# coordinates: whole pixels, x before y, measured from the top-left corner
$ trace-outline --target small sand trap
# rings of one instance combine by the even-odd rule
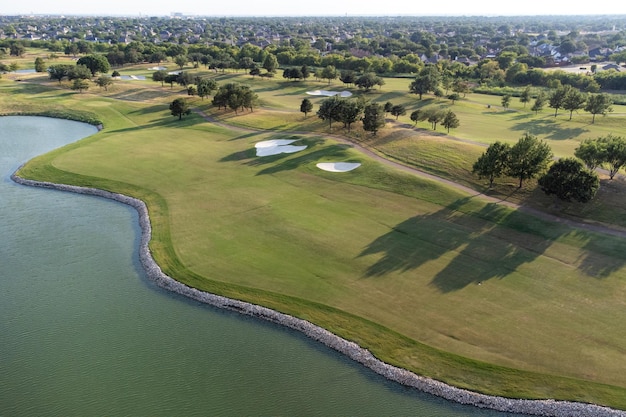
[[[160,66],[154,66],[156,67],[151,67],[147,69],[150,70],[157,71],[160,70],[166,70],[167,68],[168,67]]]
[[[333,96],[338,95],[341,97],[348,97],[352,96],[352,93],[348,91],[340,91],[342,92],[334,91],[320,90],[317,90],[313,91],[308,91],[305,93],[309,95],[320,96]]]
[[[306,144],[302,146],[289,145],[297,140],[279,139],[276,140],[271,140],[260,142],[256,144],[255,143],[256,153],[257,156],[266,156],[275,155],[283,153],[293,153],[301,151],[307,148]]]
[[[315,165],[320,169],[331,172],[346,172],[351,171],[361,166],[361,163],[337,162],[332,162],[328,163],[319,163]]]

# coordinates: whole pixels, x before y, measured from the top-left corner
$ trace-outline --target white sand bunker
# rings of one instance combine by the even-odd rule
[[[147,69],[150,70],[157,71],[160,70],[166,70],[167,68],[168,67],[160,66],[154,66],[156,67],[151,67]]]
[[[317,90],[313,91],[308,91],[305,93],[309,95],[320,96],[333,96],[338,95],[341,97],[348,97],[352,96],[352,93],[348,91],[340,91],[342,92],[334,91],[320,90]]]
[[[318,163],[316,166],[321,169],[326,171],[333,172],[346,172],[351,171],[361,166],[361,163],[337,162],[330,162],[328,163]]]
[[[291,143],[296,142],[296,140],[280,139],[271,140],[260,142],[255,144],[256,152],[257,156],[266,156],[275,155],[283,153],[293,153],[301,151],[307,148],[307,145],[299,146],[291,145]]]

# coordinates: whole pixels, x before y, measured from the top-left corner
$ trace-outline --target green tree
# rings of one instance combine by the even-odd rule
[[[571,88],[566,95],[564,99],[562,104],[564,109],[569,111],[570,115],[569,120],[573,119],[572,118],[573,112],[583,108],[586,100],[586,96],[578,90],[574,88]]]
[[[593,94],[588,97],[587,103],[584,108],[585,111],[590,113],[593,115],[592,120],[592,124],[595,123],[595,117],[597,114],[606,115],[607,113],[612,111],[612,101],[610,97],[606,94]]]
[[[396,119],[397,121],[400,115],[405,115],[406,113],[406,109],[403,105],[400,104],[392,106],[390,113],[397,118]]]
[[[188,62],[188,58],[187,55],[178,55],[174,58],[174,61],[179,67],[181,71],[187,63]]]
[[[384,112],[387,113],[391,112],[392,108],[393,108],[393,104],[389,101],[387,101],[384,105]]]
[[[80,65],[70,66],[68,71],[67,76],[69,80],[82,79],[86,80],[91,79],[92,75],[91,71],[84,65]]]
[[[269,73],[275,73],[278,68],[278,61],[275,55],[268,53],[262,63],[262,67]]]
[[[74,79],[74,80],[71,87],[72,90],[77,90],[81,93],[89,88],[89,84],[87,80],[86,79],[76,78],[78,79]]]
[[[509,94],[504,94],[506,95],[502,96],[501,102],[502,106],[506,109],[509,107],[511,99],[512,96]]]
[[[165,70],[156,70],[152,75],[152,80],[155,82],[161,82],[162,87],[168,74],[167,73]]]
[[[519,99],[521,103],[523,103],[525,109],[527,103],[530,102],[531,98],[531,91],[529,86],[527,86],[522,92],[520,95]]]
[[[173,116],[177,116],[181,120],[183,115],[189,115],[191,112],[189,105],[186,99],[182,98],[177,98],[170,103],[169,108]]]
[[[329,98],[322,101],[317,112],[317,116],[322,120],[329,122],[329,129],[332,129],[332,121],[339,121],[340,108],[342,105],[342,99],[337,96],[333,96]]]
[[[383,107],[377,103],[371,103],[364,107],[363,125],[364,131],[372,132],[374,136],[385,124],[384,111]]]
[[[538,112],[542,110],[545,105],[545,97],[543,93],[539,93],[535,100],[535,101],[531,109],[533,111],[537,114]]]
[[[449,133],[450,129],[453,128],[457,128],[460,124],[460,122],[458,118],[455,113],[449,110],[445,113],[445,115],[441,123],[446,128],[448,133]]]
[[[16,42],[11,44],[9,48],[11,57],[12,56],[21,57],[25,54],[26,50],[24,45],[18,42]]]
[[[445,117],[445,112],[439,109],[429,109],[426,113],[426,118],[428,122],[430,122],[433,130],[436,130],[437,126],[437,124],[443,121]]]
[[[330,82],[338,77],[338,73],[335,67],[331,65],[328,65],[323,69],[321,73],[321,77],[322,79],[326,79],[328,80],[328,84],[330,84]]]
[[[89,69],[91,73],[91,76],[95,76],[98,73],[107,73],[110,69],[110,65],[107,59],[104,55],[96,54],[92,54],[81,57],[77,60],[76,65],[83,65]]]
[[[70,69],[74,65],[66,64],[56,64],[54,65],[50,65],[47,70],[51,80],[57,80],[61,84],[62,79],[68,76]]]
[[[478,175],[479,179],[486,178],[489,180],[489,188],[493,187],[494,180],[504,175],[507,170],[511,147],[508,144],[497,141],[492,143],[473,165],[472,173]]]
[[[338,111],[338,121],[342,122],[349,132],[353,123],[360,120],[363,113],[364,107],[362,102],[358,100],[352,99],[348,100],[342,99]]]
[[[313,105],[310,99],[306,98],[304,98],[301,103],[300,107],[300,111],[304,113],[306,119],[308,113],[312,111],[313,109]]]
[[[546,174],[539,178],[538,184],[547,195],[554,195],[560,199],[566,201],[588,202],[594,197],[599,187],[599,180],[597,174],[585,168],[581,162],[574,158],[561,158],[551,166],[549,170]]]
[[[173,88],[173,84],[178,81],[179,74],[173,73],[175,74],[167,74],[165,77],[164,82],[170,84],[170,88]]]
[[[584,139],[574,151],[575,156],[583,161],[588,169],[593,171],[601,165],[606,160],[606,150],[604,146],[604,142],[600,141],[597,139]]]
[[[604,164],[608,165],[610,179],[612,180],[619,170],[626,165],[626,139],[620,136],[616,136],[609,134],[606,136],[598,139],[605,150]]]
[[[552,152],[549,146],[545,142],[541,141],[535,136],[527,132],[520,138],[516,144],[511,147],[509,162],[507,168],[507,174],[511,176],[519,179],[519,188],[521,188],[524,180],[534,178],[545,170],[552,156]]]
[[[549,104],[549,107],[556,109],[554,115],[556,117],[559,109],[563,107],[566,98],[569,93],[573,88],[569,85],[561,85],[554,90],[550,96],[548,100]]]
[[[439,71],[436,66],[432,65],[428,65],[423,68],[420,72],[415,79],[409,86],[409,91],[414,94],[418,94],[421,101],[423,94],[433,91],[437,88],[440,82],[440,75]]]
[[[108,92],[108,87],[112,85],[113,81],[111,77],[107,75],[101,75],[101,76],[97,78],[95,82],[100,88],[104,88],[106,92],[107,90]]]
[[[37,57],[35,60],[34,64],[35,66],[35,71],[39,73],[42,72],[46,72],[46,65],[44,59],[40,57]]]
[[[380,86],[384,85],[384,80],[373,73],[366,73],[356,79],[353,83],[360,89],[362,89],[367,92],[377,85]]]
[[[198,97],[199,95],[203,101],[205,96],[206,97],[210,95],[218,89],[217,84],[215,80],[211,78],[206,79],[199,79],[196,83]]]
[[[416,125],[418,121],[424,120],[423,117],[424,113],[422,110],[418,109],[417,109],[410,114],[410,120],[414,122],[415,126]]]
[[[452,105],[454,105],[456,101],[460,99],[460,95],[457,93],[452,93],[447,96],[448,99],[452,101]]]

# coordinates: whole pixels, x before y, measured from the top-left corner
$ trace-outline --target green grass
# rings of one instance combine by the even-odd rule
[[[0,109],[6,112],[36,108],[27,95],[38,94],[38,105],[93,113],[103,120],[106,129],[92,137],[36,159],[22,171],[26,176],[109,189],[136,196],[148,202],[155,233],[151,248],[161,267],[177,279],[198,288],[258,303],[314,322],[360,344],[385,361],[464,387],[492,394],[528,398],[557,398],[600,403],[626,409],[626,371],[623,357],[626,335],[621,330],[626,313],[626,243],[618,238],[582,232],[469,198],[455,190],[390,169],[326,137],[322,131],[312,135],[289,135],[278,132],[244,132],[211,125],[195,114],[179,122],[167,111],[167,98],[144,104],[1,81],[0,86]],[[433,171],[443,164],[466,170],[468,145],[438,137],[419,143],[416,152]],[[291,136],[309,147],[302,153],[256,158],[253,147],[256,141]],[[353,160],[364,164],[352,173],[334,174],[317,170],[317,161]],[[411,138],[398,133],[387,142],[400,154],[412,153]],[[265,109],[236,119],[241,123],[260,124],[270,113]],[[298,126],[297,121],[284,121],[284,125]]]

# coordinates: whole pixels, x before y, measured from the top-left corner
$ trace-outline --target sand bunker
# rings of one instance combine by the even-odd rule
[[[151,67],[147,69],[150,70],[157,71],[160,70],[166,70],[167,68],[168,67],[160,66],[154,66],[156,67]]]
[[[352,96],[352,93],[348,91],[340,91],[342,92],[334,91],[320,90],[317,90],[313,91],[308,91],[305,93],[309,95],[320,96],[333,96],[338,95],[341,97],[348,97]]]
[[[360,163],[338,162],[330,162],[328,163],[318,163],[316,166],[321,169],[326,171],[333,172],[347,172],[355,169],[362,165]]]
[[[119,79],[124,80],[146,80],[146,77],[141,75],[121,75],[119,78]]]
[[[283,153],[293,153],[301,151],[307,148],[306,144],[302,146],[289,145],[297,140],[279,139],[276,140],[271,140],[260,142],[256,144],[255,143],[256,153],[257,156],[266,156],[275,155]]]

